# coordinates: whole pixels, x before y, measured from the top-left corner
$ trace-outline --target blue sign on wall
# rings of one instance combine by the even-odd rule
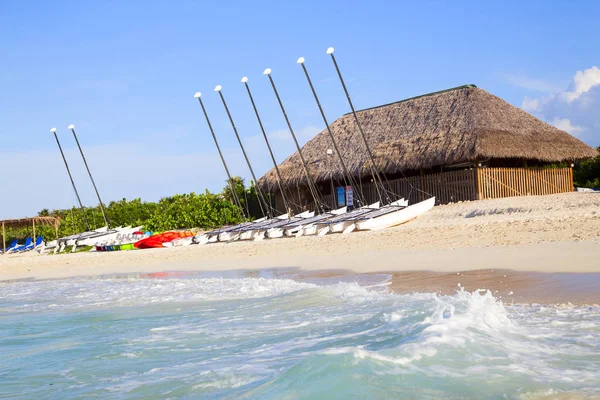
[[[343,187],[338,187],[337,190],[337,200],[338,208],[341,207],[343,207],[345,204],[345,191]]]

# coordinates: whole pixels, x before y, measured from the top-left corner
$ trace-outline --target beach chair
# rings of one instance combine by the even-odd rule
[[[46,244],[44,241],[44,237],[42,236],[40,236],[36,238],[36,242],[34,247],[32,248],[35,250],[39,252],[40,254],[45,250]]]
[[[14,248],[18,247],[18,240],[16,239],[14,239],[9,246],[9,247],[6,248],[6,251],[7,253],[12,251]],[[0,254],[4,253],[3,252],[3,250],[0,250]]]
[[[20,252],[24,252],[32,250],[38,247],[42,244],[43,240],[43,236],[40,236],[36,238],[35,245],[32,241],[30,237],[29,239],[29,243],[27,243],[18,250],[16,251]]]
[[[15,247],[9,252],[12,252],[10,253],[19,252],[27,248],[32,245],[32,238],[30,237],[29,236],[26,240],[24,245]]]

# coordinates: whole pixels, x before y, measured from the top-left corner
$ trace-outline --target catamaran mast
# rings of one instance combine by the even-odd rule
[[[90,226],[85,213],[85,209],[82,204],[81,200],[75,185],[72,175],[60,143],[56,133],[56,128],[52,128],[50,131],[53,133],[55,138],[62,157],[67,171],[74,191],[81,211],[88,231],[90,230]]]
[[[376,167],[373,155],[359,120],[354,106],[348,91],[334,55],[334,47],[329,47],[326,52],[326,53],[330,55],[350,106],[355,120],[364,143],[371,162],[371,168],[372,176],[375,182],[375,186],[380,200],[383,204],[383,200],[382,191],[385,196],[388,203],[391,203],[388,193],[385,188],[383,181]]]
[[[105,211],[104,205],[101,199],[97,188],[91,173],[85,157],[81,147],[74,129],[74,125],[72,124],[67,127],[72,132],[82,157],[89,176],[90,178],[99,202],[100,207],[107,227],[110,228],[110,223]]]
[[[353,184],[353,177],[349,172],[345,163],[343,160],[342,155],[337,145],[337,143],[333,135],[326,117],[317,95],[307,70],[305,64],[304,65],[305,59],[301,56],[297,61],[298,64],[300,64],[304,72],[310,87],[313,95],[317,104],[326,127],[333,145],[335,151],[339,159],[345,175],[352,186],[356,189],[358,196],[358,201],[364,206],[365,202],[361,192],[357,186]]]
[[[310,173],[306,162],[303,156],[302,151],[292,127],[282,102],[279,95],[273,79],[271,75],[272,71],[270,68],[264,70],[263,74],[268,76],[270,82],[279,104],[296,147],[307,179],[309,190],[313,199],[315,203],[315,207],[317,207],[321,213],[325,212],[322,201],[313,179]]]
[[[233,120],[226,102],[222,93],[222,89],[221,85],[217,85],[213,91],[218,92],[221,99],[231,124],[234,132],[247,164],[254,182],[256,193],[257,193],[258,201],[263,217],[272,217],[271,209],[257,184],[258,182],[253,169],[250,162],[239,135],[237,129]]]
[[[246,219],[246,214],[242,206],[236,190],[235,189],[232,178],[222,153],[211,123],[201,98],[201,93],[197,92],[193,97],[197,98],[200,104],[208,126],[214,141],[220,157],[228,178],[228,183],[230,187],[235,205],[239,208],[241,213]]]
[[[245,85],[253,108],[256,116],[264,139],[270,154],[276,173],[277,177],[277,181],[281,194],[286,213],[287,213],[289,217],[289,204],[286,198],[283,187],[281,175],[276,160],[266,133],[256,106],[251,92],[248,83],[248,77],[244,77],[240,80]]]

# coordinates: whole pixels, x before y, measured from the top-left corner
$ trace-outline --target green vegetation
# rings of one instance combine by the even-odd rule
[[[600,155],[595,157],[595,158],[581,162],[574,169],[574,178],[575,186],[581,187],[596,188],[600,188]],[[600,152],[600,146],[596,149]]]
[[[208,190],[201,194],[192,193],[186,194],[179,194],[161,199],[157,202],[145,202],[140,199],[113,201],[106,205],[106,213],[112,226],[142,226],[144,230],[156,232],[176,229],[195,228],[209,229],[224,225],[242,222],[244,218],[239,209],[232,204],[230,186],[226,185],[221,194],[212,194]],[[52,210],[44,209],[37,214],[41,216],[51,216],[60,218],[59,237],[63,237],[87,230],[82,211],[74,206],[72,209]],[[244,207],[249,209],[251,218],[260,216],[255,211],[258,207],[253,183],[246,189],[243,178],[233,177],[234,183]],[[85,209],[85,214],[91,229],[99,228],[105,225],[100,206]],[[6,237],[7,246],[14,237],[21,240],[32,235],[32,227],[20,228],[7,228]],[[46,227],[38,226],[36,230],[36,236],[42,235],[49,240],[53,240],[55,236],[54,227]]]

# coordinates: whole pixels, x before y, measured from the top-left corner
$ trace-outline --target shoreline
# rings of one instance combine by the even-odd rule
[[[152,278],[172,277],[202,274],[218,277],[258,277],[287,278],[295,280],[336,283],[340,280],[383,274],[390,277],[389,290],[399,294],[425,292],[452,295],[461,287],[470,292],[480,289],[489,290],[503,302],[589,305],[600,304],[600,273],[597,261],[600,257],[600,241],[561,242],[482,248],[467,247],[441,250],[425,250],[361,251],[342,254],[315,254],[298,257],[294,254],[274,256],[269,252],[242,257],[223,254],[208,261],[198,257],[202,251],[202,246],[146,250],[143,265],[136,261],[134,252],[112,253],[80,253],[73,255],[52,256],[54,263],[52,267],[43,261],[46,257],[21,257],[30,261],[9,269],[2,268],[0,284],[25,280],[39,280],[90,277],[123,276],[129,275]]]
[[[600,194],[567,193],[558,195],[534,196],[477,201],[438,206],[418,219],[404,225],[379,231],[294,238],[199,245],[144,250],[50,255],[25,254],[0,256],[0,282],[23,279],[44,279],[136,273],[148,273],[170,271],[208,271],[255,270],[295,268],[315,274],[325,271],[335,271],[340,276],[349,271],[354,274],[389,273],[396,277],[394,282],[403,282],[404,286],[393,283],[394,290],[399,292],[403,290],[454,291],[458,282],[449,277],[458,273],[466,290],[476,290],[489,283],[490,275],[481,271],[510,271],[536,287],[541,285],[554,294],[553,299],[568,302],[570,298],[589,298],[540,277],[547,276],[564,281],[551,274],[600,273]],[[523,295],[527,288],[524,283],[511,282]],[[586,292],[587,282],[583,280],[572,284]],[[545,293],[532,291],[535,299],[546,299]],[[596,284],[596,291],[600,294],[600,281],[592,280]],[[505,289],[498,284],[493,288],[501,293]]]

